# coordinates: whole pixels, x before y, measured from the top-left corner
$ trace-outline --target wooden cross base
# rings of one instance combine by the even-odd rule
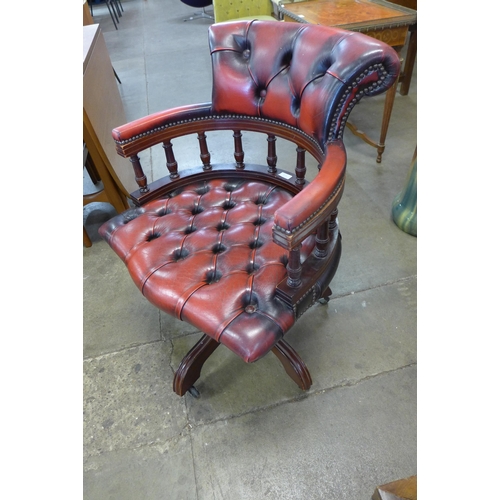
[[[417,500],[417,475],[402,479],[377,487],[372,497],[372,500]]]

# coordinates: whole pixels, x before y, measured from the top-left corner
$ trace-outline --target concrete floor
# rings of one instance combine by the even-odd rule
[[[140,295],[122,263],[96,233],[99,225],[115,213],[107,204],[91,204],[84,209],[84,221],[94,245],[83,249],[84,327],[84,498],[89,500],[220,499],[370,499],[376,486],[417,473],[417,321],[417,239],[399,230],[391,219],[391,203],[403,186],[416,144],[417,76],[415,68],[409,96],[397,95],[382,163],[375,163],[376,151],[346,130],[345,139],[349,161],[346,188],[339,209],[339,222],[343,237],[343,256],[332,284],[333,296],[328,305],[313,305],[286,337],[308,365],[314,383],[309,391],[301,392],[272,354],[249,366],[225,348],[218,349],[206,364],[197,385],[202,397],[179,397],[172,392],[173,373],[185,353],[200,338],[200,332],[159,312]],[[104,3],[94,7],[94,19],[101,24],[113,66],[123,83],[119,85],[128,120],[176,105],[210,100],[211,72],[206,33],[211,20],[182,21],[196,11],[177,0],[121,0],[125,11],[116,31]],[[375,138],[379,131],[384,97],[365,98],[351,114],[352,121]],[[163,161],[154,153],[141,157],[153,180],[164,166]],[[263,154],[257,145],[248,154]],[[289,152],[281,153],[278,145],[279,163]]]

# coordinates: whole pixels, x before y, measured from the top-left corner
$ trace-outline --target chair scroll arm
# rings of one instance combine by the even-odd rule
[[[322,166],[319,172],[312,182],[279,209],[275,213],[273,232],[273,238],[274,242],[290,251],[294,250],[306,237],[313,233],[329,220],[335,210],[342,195],[344,184],[346,157],[344,146],[339,140],[327,145],[327,152]]]
[[[212,115],[212,107],[211,103],[203,103],[173,108],[163,111],[151,114],[145,117],[129,122],[112,130],[112,135],[116,144],[116,150],[119,155],[125,157],[129,157],[135,155],[144,150],[174,136],[189,134],[193,124]],[[175,127],[176,130],[181,127],[182,131],[177,131],[174,135],[172,132]]]
[[[273,241],[289,251],[289,259],[287,267],[287,276],[276,288],[276,295],[292,308],[296,317],[300,316],[306,309],[322,296],[335,272],[340,258],[341,249],[340,234],[336,224],[337,206],[341,198],[344,186],[346,157],[344,147],[339,140],[327,146],[326,156],[320,171],[313,181],[293,198],[276,211],[273,232]],[[312,233],[316,233],[316,248],[304,262],[300,262],[300,252],[301,242]]]

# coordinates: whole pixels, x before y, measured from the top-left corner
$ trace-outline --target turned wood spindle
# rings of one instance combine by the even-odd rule
[[[165,152],[166,160],[166,165],[170,173],[170,178],[174,179],[179,177],[178,169],[178,165],[174,155],[172,142],[168,140],[163,143],[163,147]]]
[[[233,130],[234,145],[235,147],[234,156],[236,163],[236,168],[243,169],[245,165],[243,161],[244,159],[244,153],[242,145],[242,136],[241,131],[237,130]]]
[[[144,193],[149,192],[149,188],[147,182],[147,178],[143,171],[142,166],[140,162],[140,158],[136,155],[132,155],[130,158],[133,168],[135,176],[135,179],[140,189],[140,192]]]
[[[329,228],[330,234],[333,234],[334,231],[337,227],[337,223],[338,209],[335,209],[332,213],[330,217],[329,224]]]
[[[294,288],[298,288],[301,284],[301,275],[302,267],[300,261],[300,243],[299,246],[292,249],[289,253],[289,260],[286,268],[288,273],[287,283],[289,287]]]
[[[267,138],[268,144],[268,157],[267,155],[268,171],[270,173],[276,173],[277,171],[276,166],[277,162],[276,145],[276,136],[269,134]]]
[[[305,160],[305,149],[298,146],[296,150],[297,152],[297,157],[295,173],[296,173],[296,179],[295,184],[302,187],[305,183],[305,175],[306,171]]]
[[[198,137],[200,148],[200,158],[203,164],[203,170],[207,171],[212,169],[210,162],[211,156],[208,149],[205,132],[198,133]]]
[[[314,255],[318,258],[322,258],[326,257],[327,253],[327,249],[329,241],[329,229],[330,221],[326,220],[318,229],[316,235],[316,245],[314,251]]]

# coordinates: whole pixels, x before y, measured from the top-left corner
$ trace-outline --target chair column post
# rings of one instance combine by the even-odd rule
[[[295,183],[298,186],[303,186],[305,183],[305,175],[306,171],[305,160],[305,149],[301,147],[296,147],[297,156],[295,172],[297,177]]]
[[[178,170],[178,166],[173,150],[173,146],[170,140],[163,142],[163,146],[166,158],[166,165],[170,173],[170,179],[174,179],[179,177]]]
[[[276,165],[277,165],[276,142],[276,136],[274,135],[268,134],[267,140],[268,144],[268,157],[267,155],[268,171],[270,173],[276,173],[277,171]]]
[[[140,192],[144,193],[149,192],[149,188],[147,182],[147,178],[143,171],[138,155],[132,155],[130,158],[133,168],[135,176],[135,179],[140,189]]]
[[[330,225],[330,220],[326,220],[318,229],[316,235],[316,245],[314,251],[314,255],[318,258],[323,258],[327,256],[327,249],[329,241]]]
[[[198,137],[200,148],[200,158],[203,164],[203,170],[211,170],[212,168],[210,163],[211,157],[208,148],[207,144],[206,135],[204,132],[199,132]]]
[[[338,227],[337,220],[338,213],[338,209],[335,209],[330,217],[329,224],[329,228],[330,236],[332,236],[337,228]]]
[[[289,253],[289,261],[286,268],[288,273],[288,277],[287,282],[288,286],[292,288],[298,288],[301,284],[301,277],[302,267],[300,261],[300,251],[301,243],[298,246],[292,249]]]
[[[234,156],[236,163],[236,168],[243,169],[245,165],[244,164],[244,153],[242,145],[242,135],[240,130],[234,130],[233,133],[235,151],[234,152]]]

